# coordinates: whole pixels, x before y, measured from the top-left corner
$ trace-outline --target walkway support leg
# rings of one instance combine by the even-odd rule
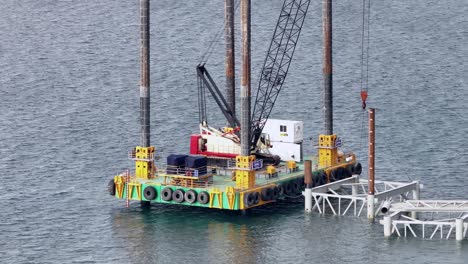
[[[311,212],[312,210],[312,189],[310,188],[306,188],[305,191],[305,208],[306,212]]]
[[[357,196],[358,194],[358,186],[357,184],[359,184],[359,176],[357,176],[355,182],[354,186],[353,184],[351,188],[352,188],[352,196]]]
[[[375,213],[375,204],[374,195],[372,194],[368,194],[367,197],[367,216],[368,220],[372,222],[374,221]]]
[[[312,161],[310,160],[305,160],[304,163],[304,181],[306,185],[305,192],[304,191],[305,201],[305,209],[308,213],[312,211],[312,189],[311,189],[313,184],[312,175]]]
[[[383,218],[384,224],[384,237],[389,237],[391,236],[392,222],[392,218],[389,216],[384,216],[384,220]]]
[[[456,237],[456,240],[459,241],[463,240],[463,219],[461,219],[457,218],[456,220],[455,218]]]
[[[413,200],[419,200],[420,198],[420,186],[419,181],[416,181],[417,185],[416,183],[416,187],[412,192],[412,196]],[[411,216],[413,219],[417,219],[418,215],[417,212],[411,212]]]

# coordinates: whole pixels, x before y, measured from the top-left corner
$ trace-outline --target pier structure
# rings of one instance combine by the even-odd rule
[[[305,212],[317,212],[321,214],[329,213],[341,216],[349,215],[360,217],[367,213],[369,219],[379,218],[379,222],[383,227],[385,237],[397,236],[402,237],[412,237],[426,239],[450,239],[454,238],[459,241],[468,239],[468,200],[423,200],[419,199],[422,186],[418,181],[407,182],[380,181],[375,179],[375,191],[371,202],[368,192],[369,180],[361,179],[356,174],[349,178],[312,188],[306,188],[303,192],[305,199]]]
[[[423,239],[432,239],[435,237],[442,239],[449,239],[455,237],[456,240],[460,241],[467,238],[468,226],[468,200],[405,200],[407,201],[388,204],[388,208],[384,208],[385,214],[380,222],[384,227],[384,236],[389,237],[393,235],[400,237],[406,237],[408,236],[419,237]],[[418,213],[418,218],[410,216]]]
[[[369,161],[368,180],[361,179],[359,175],[354,175],[348,178],[313,187],[307,161],[304,162],[304,172],[306,187],[303,193],[305,200],[305,212],[317,211],[321,214],[325,214],[327,210],[336,215],[347,215],[362,216],[365,207],[369,221],[374,222],[374,218],[381,217],[379,223],[383,225],[385,238],[394,234],[400,237],[410,236],[431,239],[439,235],[441,239],[449,239],[453,237],[457,240],[467,239],[468,225],[468,200],[420,200],[420,191],[422,187],[419,181],[405,182],[399,182],[375,180],[374,170],[375,166],[375,109],[370,108],[369,113]]]
[[[388,204],[388,201],[398,200],[399,201],[405,201],[410,198],[418,196],[419,188],[419,182],[415,181],[405,183],[401,182],[381,181],[375,181],[374,184],[375,191],[373,196],[373,200],[369,202],[368,188],[370,183],[368,180],[362,179],[357,175],[353,175],[352,177],[326,184],[312,188],[306,188],[304,192],[306,206],[305,209],[308,212],[316,211],[323,215],[328,210],[335,215],[348,215],[361,216],[365,212],[373,218],[377,216],[382,209]],[[310,190],[308,194],[306,189]]]

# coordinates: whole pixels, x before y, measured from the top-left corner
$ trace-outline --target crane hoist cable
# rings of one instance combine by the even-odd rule
[[[219,29],[213,36],[209,42],[208,46],[205,51],[201,56],[200,60],[199,65],[203,65],[207,63],[214,50],[215,45],[214,44],[218,42],[222,35],[226,27],[226,20],[223,24],[223,26],[219,28]],[[240,0],[236,0],[234,4],[234,15],[235,15],[240,5]]]
[[[208,120],[207,114],[206,97],[207,96],[206,87],[228,120],[232,127],[237,120],[233,114],[235,112],[230,109],[216,84],[209,74],[205,67],[206,62],[207,63],[215,48],[215,44],[218,43],[220,38],[227,26],[227,21],[224,21],[223,25],[219,29],[213,36],[209,42],[205,51],[201,54],[199,63],[196,68],[197,70],[198,101],[199,109],[199,121],[203,126],[207,126]],[[234,3],[234,15],[235,15],[240,5],[240,0],[235,0]]]
[[[369,51],[370,41],[369,43],[370,37],[370,0],[362,0],[362,21],[361,44],[361,92],[360,92],[362,104],[362,109],[366,109],[366,101],[368,97],[368,88],[369,84],[368,80],[369,72]],[[367,34],[365,33],[367,28]]]
[[[282,7],[261,72],[255,101],[251,115],[252,124],[250,138],[251,145],[254,149],[259,139],[264,126],[272,110],[287,75],[302,28],[311,0],[284,0]],[[232,116],[233,111],[230,111],[229,107],[224,104],[222,96],[214,82],[207,74],[208,73],[204,65],[211,51],[204,53],[202,61],[197,67],[197,73],[198,77],[203,82],[199,82],[200,102],[205,103],[204,98],[204,87],[209,88],[212,95],[219,98],[218,105],[228,119],[232,118],[233,122],[229,122],[233,128],[238,126],[235,121],[235,116]],[[206,115],[200,116],[200,120],[206,120]],[[214,39],[210,44],[210,50],[212,50]]]
[[[370,36],[370,0],[362,0],[362,13],[361,52],[361,80],[360,78],[361,89],[360,93],[362,105],[361,126],[360,130],[361,137],[359,149],[364,152],[362,156],[363,158],[367,152],[362,150],[363,141],[366,136],[364,132],[366,111],[366,101],[368,97],[369,75],[369,58]]]

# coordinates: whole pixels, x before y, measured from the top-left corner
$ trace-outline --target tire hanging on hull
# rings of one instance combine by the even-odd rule
[[[200,204],[207,204],[209,202],[210,198],[208,193],[204,191],[203,191],[199,193],[198,192],[197,199]]]
[[[111,196],[115,196],[116,191],[116,187],[115,184],[114,179],[113,179],[109,181],[108,186],[108,191]]]
[[[169,187],[164,188],[161,192],[161,199],[164,201],[170,201],[172,200],[172,196],[173,192],[171,188]]]
[[[145,188],[143,192],[143,195],[146,200],[150,201],[155,199],[157,195],[157,193],[154,187],[150,186],[149,186]]]
[[[175,202],[180,203],[184,202],[184,191],[181,189],[177,189],[177,190],[173,192],[172,197],[172,198]]]
[[[185,201],[191,204],[195,203],[197,199],[197,194],[194,190],[191,190],[187,191],[184,195],[184,197]]]
[[[357,175],[361,175],[362,171],[362,167],[361,163],[357,162],[359,163],[356,163],[353,167],[351,172],[353,173],[351,174]]]

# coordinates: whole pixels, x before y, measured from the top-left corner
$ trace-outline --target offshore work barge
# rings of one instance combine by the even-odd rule
[[[225,0],[226,66],[227,100],[224,97],[203,65],[197,67],[199,82],[200,134],[192,135],[190,142],[190,155],[168,155],[167,165],[155,166],[156,148],[150,144],[149,48],[149,0],[140,0],[141,66],[140,95],[141,144],[130,151],[128,156],[135,161],[135,172],[126,171],[116,176],[109,182],[108,189],[111,195],[127,201],[140,201],[143,207],[153,203],[173,204],[232,210],[244,210],[274,202],[279,199],[300,196],[305,187],[304,178],[305,173],[312,174],[312,187],[351,177],[354,174],[360,174],[362,169],[353,153],[344,153],[339,150],[341,140],[332,131],[332,68],[331,45],[331,0],[327,0],[323,2],[324,48],[324,93],[325,133],[319,135],[317,155],[312,157],[302,157],[302,122],[268,119],[288,71],[310,1],[285,0],[273,36],[260,79],[253,113],[251,116],[250,51],[250,0],[241,0],[242,63],[241,72],[241,117],[239,122],[235,115],[234,72],[234,0]],[[209,90],[226,118],[229,126],[219,130],[208,126],[204,96],[205,89]],[[265,126],[269,127],[267,134],[264,130]]]
[[[128,171],[114,177],[110,184],[110,193],[118,198],[138,201],[185,205],[234,210],[243,210],[273,202],[280,198],[300,196],[305,187],[304,180],[304,172],[308,163],[298,162],[282,162],[277,166],[271,166],[261,167],[261,160],[256,160],[254,155],[245,157],[239,156],[232,165],[227,167],[213,166],[205,166],[194,168],[168,165],[164,168],[154,166],[154,147],[137,147],[128,155],[136,162],[136,170],[133,176]],[[330,182],[350,177],[354,173],[360,174],[360,165],[356,165],[355,157],[352,153],[342,161],[331,166],[322,166],[318,157],[313,157],[311,164],[314,186],[318,186]],[[338,148],[326,146],[324,142],[322,152],[332,154]],[[178,159],[184,155],[177,155]],[[333,138],[328,139],[333,143]],[[188,155],[186,159],[192,158]]]

